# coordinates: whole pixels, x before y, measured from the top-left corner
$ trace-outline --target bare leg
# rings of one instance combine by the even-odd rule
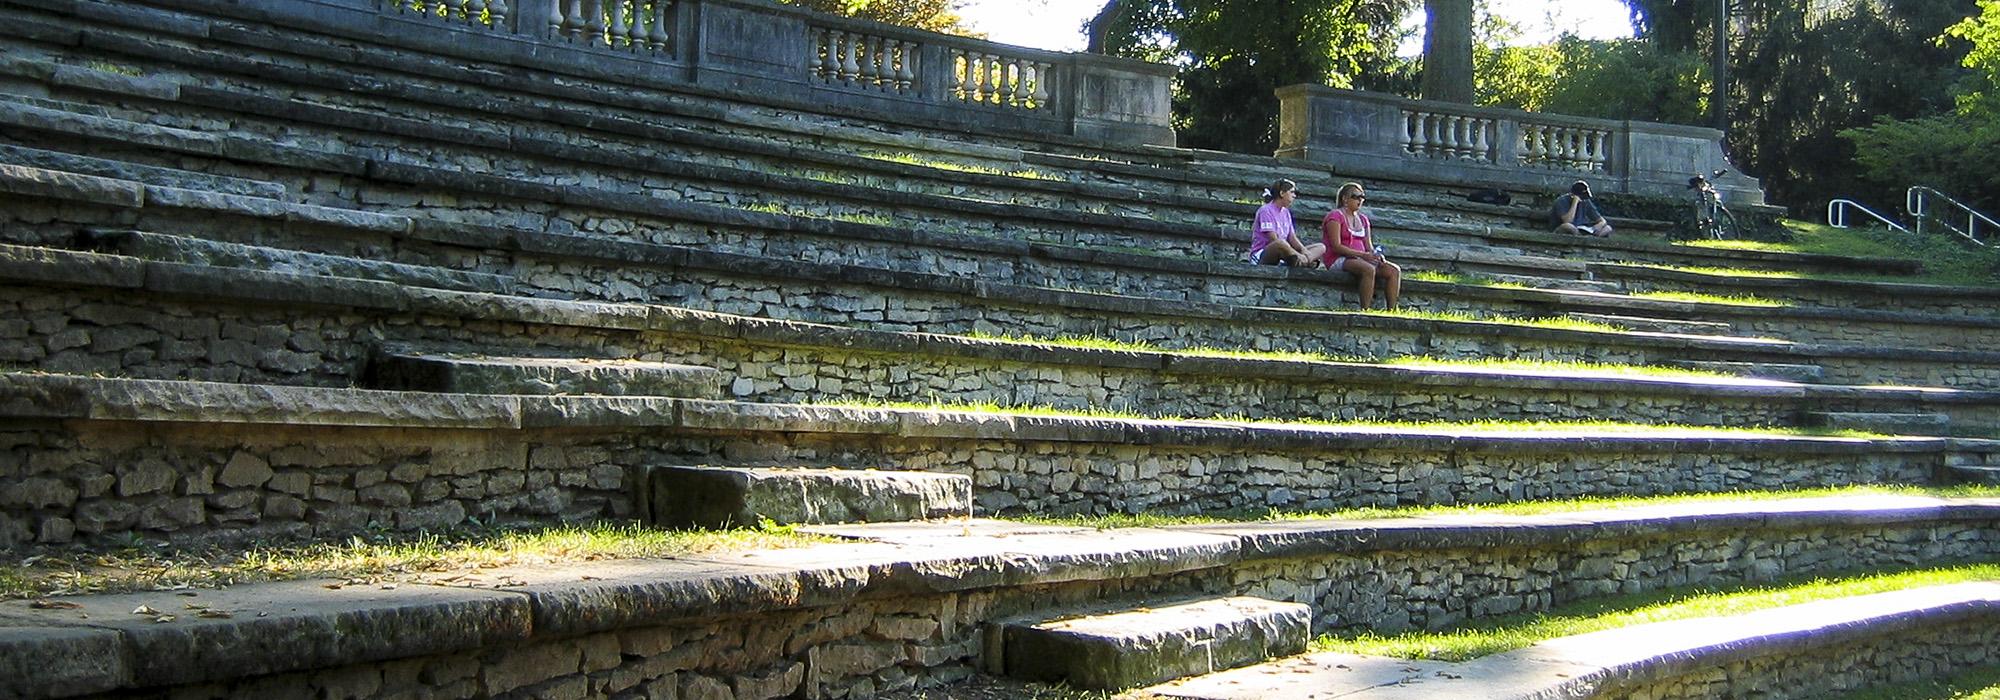
[[[1372,305],[1377,271],[1375,265],[1359,259],[1348,258],[1343,265],[1343,269],[1358,280],[1360,300],[1360,309],[1369,310]]]
[[[1580,231],[1574,224],[1564,223],[1558,225],[1555,230],[1556,233],[1570,235],[1580,235]]]
[[[1393,310],[1399,308],[1400,282],[1400,267],[1385,260],[1379,267],[1379,275],[1383,278],[1386,301],[1386,308]]]

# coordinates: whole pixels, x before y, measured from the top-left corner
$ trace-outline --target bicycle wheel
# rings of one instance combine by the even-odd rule
[[[1719,240],[1734,238],[1740,236],[1741,232],[1737,219],[1727,208],[1718,205],[1715,210],[1715,217],[1713,224],[1712,238]]]

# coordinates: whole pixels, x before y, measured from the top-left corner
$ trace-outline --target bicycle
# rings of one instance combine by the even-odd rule
[[[1696,190],[1695,213],[1695,229],[1699,237],[1714,240],[1722,240],[1736,237],[1741,229],[1734,214],[1721,201],[1719,193],[1705,177],[1697,175],[1689,179],[1688,188]],[[1716,171],[1715,175],[1721,175],[1724,171]]]

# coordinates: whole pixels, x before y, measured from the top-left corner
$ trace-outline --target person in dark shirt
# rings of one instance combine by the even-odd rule
[[[1580,180],[1571,185],[1570,193],[1557,198],[1551,214],[1555,224],[1555,232],[1569,234],[1609,237],[1613,230],[1594,204],[1589,184]]]

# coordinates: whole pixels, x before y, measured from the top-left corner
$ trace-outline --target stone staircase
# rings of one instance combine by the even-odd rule
[[[146,594],[83,597],[81,613],[0,601],[1,696],[52,697],[125,691],[256,697],[288,692],[384,697],[422,683],[444,697],[863,697],[952,683],[980,670],[1104,689],[1130,688],[1300,652],[1309,632],[1433,628],[1617,592],[1908,564],[1990,562],[2000,515],[1983,499],[1850,500],[1535,517],[1277,522],[1111,531],[990,521],[1009,516],[1260,512],[1985,480],[2000,453],[2000,321],[1983,309],[1991,290],[1737,277],[1646,265],[1909,274],[1913,263],[1677,247],[1643,225],[1607,242],[1541,232],[1535,207],[1472,204],[1445,181],[1370,182],[1385,237],[1410,267],[1469,279],[1406,284],[1404,299],[1428,315],[1358,314],[1344,274],[1241,265],[1250,195],[1278,175],[1322,197],[1343,178],[1285,160],[951,129],[804,111],[736,91],[606,76],[587,61],[524,68],[411,37],[323,36],[278,12],[207,0],[0,0],[0,202],[0,455],[0,549],[85,548],[138,540],[186,546],[443,530],[469,521],[548,525],[629,518],[667,527],[795,525],[845,541],[798,550],[508,569],[472,590],[434,576],[395,589],[285,582],[197,594],[218,616],[159,623],[122,612],[167,603]],[[1399,356],[1681,365],[1737,375],[1632,375],[1603,370],[1384,363]],[[1667,301],[1633,293],[1687,288],[1781,300],[1787,307]],[[1860,427],[1871,436],[1690,432],[1685,426]],[[1485,421],[1635,423],[1651,430],[1486,428]],[[1604,324],[1571,328],[1521,322],[1553,316]],[[1599,658],[1572,668],[1617,675],[1627,668]]]

